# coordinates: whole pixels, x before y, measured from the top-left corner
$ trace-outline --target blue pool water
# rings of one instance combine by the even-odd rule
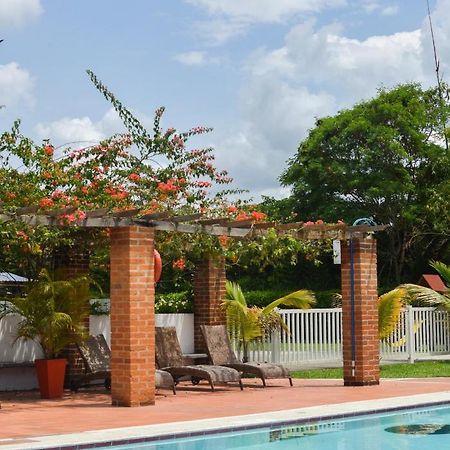
[[[417,409],[393,413],[361,416],[344,419],[285,426],[274,426],[252,430],[208,435],[113,447],[103,447],[97,450],[113,449],[118,450],[234,450],[246,449],[271,450],[285,449],[322,450],[441,450],[450,449],[450,406],[421,409]]]

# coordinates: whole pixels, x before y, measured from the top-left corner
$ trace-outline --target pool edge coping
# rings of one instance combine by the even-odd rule
[[[77,450],[93,448],[109,447],[174,439],[218,434],[227,432],[242,431],[280,426],[288,426],[304,424],[312,422],[349,418],[366,415],[394,412],[410,409],[418,409],[429,406],[441,406],[450,405],[450,390],[432,393],[332,404],[326,404],[308,407],[243,415],[230,416],[207,419],[198,419],[191,421],[170,422],[155,424],[87,431],[75,433],[17,438],[20,443],[2,444],[9,439],[0,440],[0,450]],[[173,432],[175,426],[179,431]]]

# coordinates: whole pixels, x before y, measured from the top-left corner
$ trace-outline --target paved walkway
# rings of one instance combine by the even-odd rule
[[[309,407],[341,404],[345,403],[442,392],[447,398],[450,391],[450,378],[431,378],[424,379],[383,380],[379,386],[361,387],[344,387],[342,380],[294,380],[294,387],[289,387],[286,380],[271,380],[270,384],[265,390],[254,380],[246,381],[246,387],[242,393],[237,387],[218,388],[216,392],[212,392],[204,385],[193,387],[188,384],[180,385],[176,397],[167,391],[163,391],[157,397],[155,405],[137,408],[119,408],[110,406],[110,397],[106,392],[90,390],[81,391],[76,394],[67,393],[62,400],[40,400],[37,392],[19,393],[0,393],[0,450],[10,444],[19,444],[21,439],[27,439],[40,436],[155,424],[163,424],[201,419],[207,419],[279,411]],[[289,419],[288,410],[285,419]],[[323,408],[325,414],[328,408]],[[175,424],[172,429],[176,432]]]

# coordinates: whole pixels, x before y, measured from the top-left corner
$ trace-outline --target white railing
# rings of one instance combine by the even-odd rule
[[[332,309],[288,310],[278,310],[282,317],[289,331],[283,331],[253,342],[249,346],[249,356],[251,360],[260,362],[267,361],[281,363],[293,369],[304,367],[307,364],[324,363],[342,363],[342,309],[337,307]],[[406,360],[413,362],[417,359],[438,355],[450,354],[450,314],[433,308],[415,308],[408,306],[401,314],[396,331],[387,339],[380,342],[380,355],[383,360]],[[234,348],[240,356],[241,350],[236,340],[232,339]]]

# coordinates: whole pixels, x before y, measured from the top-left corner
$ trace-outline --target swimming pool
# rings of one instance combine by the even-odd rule
[[[274,426],[252,430],[235,431],[230,433],[210,434],[111,447],[95,447],[99,450],[113,449],[120,450],[214,450],[229,449],[233,450],[248,449],[274,450],[278,449],[327,450],[387,450],[391,449],[416,450],[434,447],[435,450],[450,448],[450,406],[442,406],[408,410],[400,412],[359,416],[343,419],[294,424],[286,426]]]

